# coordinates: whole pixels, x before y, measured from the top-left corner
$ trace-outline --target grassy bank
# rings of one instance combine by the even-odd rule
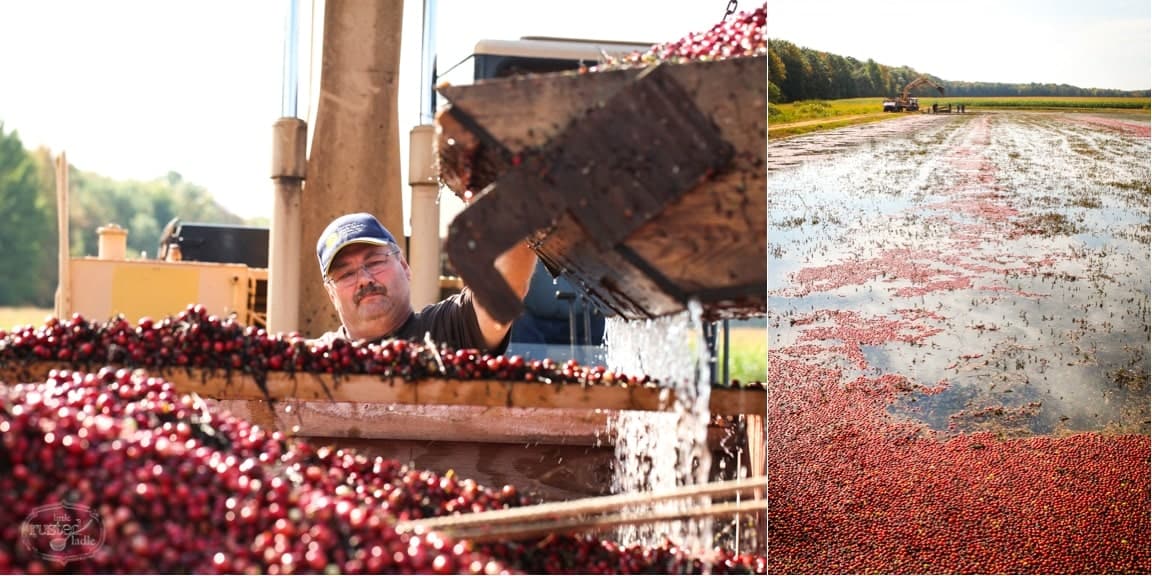
[[[1150,98],[1142,97],[1125,98],[1105,97],[1082,97],[1078,98],[1062,97],[971,97],[945,98],[922,98],[921,103],[946,105],[950,103],[954,106],[962,104],[970,108],[999,109],[1066,110],[1096,111],[1108,110],[1150,111]]]
[[[783,104],[773,104],[769,105],[768,131],[770,139],[781,138],[864,123],[880,121],[892,118],[896,115],[882,112],[881,98],[859,98],[827,101],[805,101]]]
[[[782,104],[770,104],[769,117],[769,138],[781,138],[857,124],[899,118],[907,114],[885,113],[882,109],[883,99],[875,97],[824,101],[805,101]],[[975,113],[981,110],[1050,110],[1073,111],[1118,111],[1146,115],[1150,109],[1150,99],[1145,97],[1131,98],[1089,97],[1076,98],[1068,97],[921,97],[920,101],[923,108],[928,109],[935,103],[941,106],[965,106],[967,111]]]
[[[729,333],[730,337],[729,352],[730,357],[729,368],[729,378],[739,380],[743,382],[765,382],[767,375],[767,328],[732,328]]]
[[[771,104],[769,112],[769,125],[776,124],[782,124],[821,119],[833,119],[838,117],[875,114],[882,113],[882,98],[858,98],[854,99],[831,100],[827,101],[821,100],[802,101],[783,104]]]

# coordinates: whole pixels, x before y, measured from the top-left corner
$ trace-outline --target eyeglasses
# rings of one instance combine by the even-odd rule
[[[329,276],[325,278],[325,281],[338,287],[343,288],[348,288],[355,285],[361,270],[367,273],[369,276],[374,278],[388,268],[392,261],[394,256],[400,251],[392,250],[381,254],[374,254],[359,264],[348,269],[340,273],[336,276]]]

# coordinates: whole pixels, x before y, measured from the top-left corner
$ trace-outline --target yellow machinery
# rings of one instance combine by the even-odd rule
[[[57,312],[62,318],[77,312],[94,321],[121,314],[132,323],[145,316],[157,319],[176,314],[191,304],[202,304],[210,313],[223,317],[235,314],[240,324],[268,329],[268,271],[266,258],[252,259],[255,254],[267,251],[267,229],[208,225],[185,226],[182,230],[215,231],[210,237],[182,238],[184,247],[176,240],[161,245],[157,259],[128,257],[126,248],[127,230],[113,224],[99,229],[99,255],[94,257],[67,257],[67,247],[61,253],[61,260],[66,263],[66,270],[62,270]],[[461,289],[460,278],[440,276],[440,290],[445,296]],[[238,249],[234,246],[240,238],[249,244]],[[204,250],[204,245],[216,243],[216,250]]]
[[[920,108],[918,98],[911,96],[911,92],[915,89],[923,85],[927,85],[936,88],[940,95],[944,95],[945,89],[934,82],[926,75],[922,75],[911,82],[904,87],[900,95],[894,98],[885,100],[883,104],[883,108],[884,112],[919,111]]]
[[[61,258],[67,264],[62,273],[57,313],[66,316],[77,312],[91,319],[105,319],[121,314],[132,323],[143,317],[161,318],[178,313],[190,304],[202,304],[210,313],[222,316],[235,315],[243,325],[266,327],[268,269],[253,267],[243,263],[181,261],[178,248],[170,248],[163,259],[128,259],[126,252],[127,230],[111,225],[99,229],[99,253],[97,257]]]
[[[245,325],[264,326],[267,270],[250,268],[241,264],[231,264],[137,260],[109,260],[88,257],[71,259],[72,293],[73,311],[93,319],[105,319],[120,313],[133,322],[142,317],[162,318],[180,311],[190,304],[201,303],[213,314],[224,316],[236,313],[239,321]]]

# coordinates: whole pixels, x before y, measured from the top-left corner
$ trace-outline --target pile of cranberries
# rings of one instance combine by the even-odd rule
[[[586,367],[573,362],[558,363],[551,360],[527,361],[521,357],[485,354],[473,349],[452,349],[401,340],[370,343],[335,340],[330,343],[309,340],[297,334],[269,334],[263,329],[240,324],[235,318],[210,315],[202,305],[191,305],[178,314],[158,320],[143,318],[134,326],[122,316],[101,322],[90,321],[78,314],[65,321],[51,317],[41,326],[16,327],[10,334],[0,329],[0,362],[31,361],[65,362],[75,366],[101,367],[107,365],[148,368],[187,367],[247,372],[259,376],[269,371],[345,374],[368,374],[411,379],[432,378],[483,379],[617,385],[656,384],[646,377],[616,374],[601,367]]]
[[[659,382],[645,375],[618,374],[601,366],[584,366],[575,361],[527,360],[520,356],[493,355],[474,349],[457,349],[402,340],[389,340],[377,343],[357,342],[338,339],[328,343],[307,339],[297,334],[268,333],[263,329],[239,323],[235,318],[209,314],[201,304],[162,319],[141,318],[135,326],[121,315],[106,321],[91,321],[76,313],[66,321],[51,316],[39,327],[28,325],[14,328],[10,333],[0,329],[0,363],[53,362],[88,369],[110,366],[142,368],[169,368],[182,367],[250,373],[259,381],[270,371],[399,377],[411,380],[432,378],[497,380],[590,386],[659,386]],[[762,389],[764,384],[732,382],[728,385]]]
[[[1148,434],[1085,433],[1057,436],[1025,436],[989,430],[973,430],[989,412],[969,411],[956,433],[936,433],[921,422],[894,418],[887,409],[897,398],[926,388],[902,375],[849,376],[839,368],[782,355],[770,357],[767,425],[769,485],[767,516],[769,543],[768,573],[781,574],[1142,574],[1150,572],[1151,500],[1150,441]],[[1027,404],[1009,416],[1009,423],[1039,406]]]
[[[588,536],[552,536],[542,539],[492,543],[453,541],[438,534],[402,535],[394,531],[396,521],[521,506],[527,502],[512,485],[493,490],[453,474],[413,469],[380,457],[370,459],[353,451],[311,446],[214,410],[195,396],[178,394],[169,382],[138,369],[104,367],[94,372],[54,370],[42,382],[0,384],[0,572],[219,573],[519,573],[695,572],[740,573],[764,572],[765,558],[721,550],[706,564],[669,543],[651,547],[626,547]],[[70,332],[78,348],[88,341],[87,332]]]
[[[767,54],[766,15],[766,3],[752,11],[746,11],[735,14],[703,32],[693,33],[674,41],[655,45],[645,52],[637,52],[605,63],[596,68],[600,70],[652,64],[662,62],[714,61],[740,57],[762,56]]]

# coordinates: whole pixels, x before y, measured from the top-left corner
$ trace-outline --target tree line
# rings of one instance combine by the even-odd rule
[[[0,279],[0,306],[52,307],[58,280],[58,257],[59,245],[55,158],[49,149],[26,150],[16,131],[7,131],[0,121]],[[187,222],[227,224],[268,225],[264,222],[248,222],[219,205],[203,187],[188,182],[176,171],[151,181],[117,180],[69,166],[69,250],[72,257],[96,256],[98,247],[98,228],[114,222],[128,230],[127,249],[129,255],[145,253],[151,258],[156,258],[164,227],[174,218]]]
[[[1132,91],[1092,88],[1081,88],[1064,84],[1043,84],[1037,83],[1019,84],[970,81],[947,81],[905,66],[890,66],[878,63],[871,59],[865,61],[797,46],[789,41],[768,39],[769,103],[785,103],[807,100],[826,100],[871,97],[890,97],[899,94],[908,83],[922,75],[945,87],[948,96],[965,97],[1047,96],[1074,97],[1150,97],[1152,90]]]

